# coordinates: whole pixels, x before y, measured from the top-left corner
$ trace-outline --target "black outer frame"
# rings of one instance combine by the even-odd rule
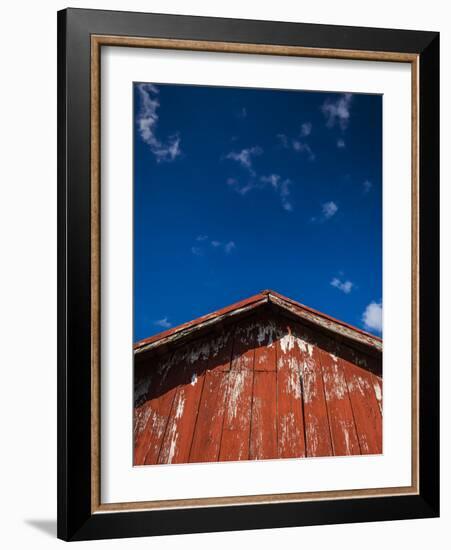
[[[65,540],[80,540],[266,528],[434,517],[439,516],[439,33],[429,32],[336,26],[76,9],[58,11],[58,537]],[[90,34],[215,41],[420,54],[420,115],[419,240],[420,252],[419,301],[420,378],[419,401],[420,495],[404,496],[181,509],[103,513],[91,514],[91,325],[90,238]]]

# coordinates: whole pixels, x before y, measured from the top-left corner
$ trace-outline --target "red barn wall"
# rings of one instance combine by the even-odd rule
[[[134,465],[330,456],[382,453],[382,392],[381,355],[356,349],[314,329],[269,310],[237,322],[159,356],[154,355],[135,365]]]

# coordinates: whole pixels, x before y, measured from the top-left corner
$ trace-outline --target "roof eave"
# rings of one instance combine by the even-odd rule
[[[231,319],[245,314],[268,303],[272,303],[296,317],[345,339],[349,339],[359,344],[379,352],[382,352],[382,339],[315,310],[271,290],[266,290],[256,295],[194,320],[137,342],[134,346],[135,355],[145,353],[160,347],[169,345],[192,337],[208,329],[226,322]]]

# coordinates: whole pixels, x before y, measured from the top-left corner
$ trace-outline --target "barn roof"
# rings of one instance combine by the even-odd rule
[[[382,340],[377,337],[358,328],[348,324],[282,295],[272,290],[264,290],[260,293],[216,311],[147,338],[141,340],[134,344],[135,357],[162,348],[166,348],[171,345],[184,343],[195,337],[201,336],[212,329],[216,329],[226,323],[235,321],[239,318],[253,313],[258,309],[270,307],[280,310],[286,315],[325,332],[339,340],[351,341],[355,345],[377,353],[382,351]]]
[[[382,356],[380,339],[270,291],[265,291],[244,301],[138,343],[135,351],[134,394],[134,465],[331,456],[382,453]]]

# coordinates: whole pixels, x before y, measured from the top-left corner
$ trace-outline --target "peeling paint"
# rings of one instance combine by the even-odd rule
[[[169,450],[167,456],[167,462],[168,464],[172,463],[175,453],[177,445],[177,442],[179,435],[174,429],[171,434],[171,438]]]
[[[316,378],[317,374],[316,371],[316,367],[312,360],[309,358],[303,362],[302,367],[302,378],[304,393],[304,401],[307,405],[317,398],[316,391]]]
[[[186,357],[186,361],[191,365],[195,363],[201,359],[204,360],[208,359],[210,352],[210,342],[204,342],[192,347],[187,353]]]
[[[334,399],[341,400],[347,397],[347,387],[345,379],[343,373],[339,369],[337,363],[334,363],[328,367],[323,369],[324,381],[325,393],[327,401],[330,401]]]
[[[175,412],[174,419],[178,419],[182,417],[185,403],[185,398],[183,393],[178,394],[178,401]]]
[[[210,343],[210,357],[213,358],[219,355],[220,351],[228,344],[230,337],[230,333],[227,331],[223,331],[220,335],[212,339]]]
[[[239,460],[267,458],[269,453],[284,457],[347,455],[373,452],[381,433],[382,381],[374,373],[377,358],[374,352],[357,351],[361,346],[352,347],[330,332],[328,338],[323,330],[316,332],[309,324],[295,321],[292,316],[274,307],[237,321],[201,337],[193,331],[194,342],[184,343],[174,350],[166,349],[157,355],[149,355],[140,372],[149,373],[137,381],[134,395],[137,403],[148,395],[153,397],[143,405],[135,407],[133,422],[135,437],[135,454],[142,463],[177,463],[190,461],[192,449],[196,447],[195,461],[202,462],[203,453],[208,452],[208,460]],[[265,434],[272,434],[270,444]]]
[[[231,376],[229,390],[228,410],[227,412],[229,419],[233,419],[237,417],[237,410],[240,396],[242,391],[244,387],[246,371],[237,371],[228,376]]]
[[[377,400],[380,401],[382,400],[382,396],[380,384],[376,383],[374,385],[374,388]]]
[[[151,381],[151,376],[146,376],[141,379],[138,382],[135,386],[134,391],[134,402],[136,407],[143,403],[148,393]]]
[[[343,435],[344,435],[345,441],[346,454],[350,455],[351,453],[350,439],[349,432],[348,424],[345,420],[340,420],[340,424]]]

